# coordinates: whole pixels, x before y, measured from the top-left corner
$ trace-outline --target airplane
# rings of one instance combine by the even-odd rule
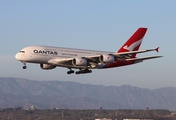
[[[163,57],[161,56],[152,56],[136,58],[136,54],[154,51],[158,52],[159,48],[142,50],[138,50],[141,44],[145,34],[147,30],[147,28],[142,27],[137,29],[135,33],[130,37],[120,49],[116,52],[99,51],[93,50],[78,49],[72,48],[57,47],[47,46],[29,46],[24,48],[18,52],[15,56],[16,59],[20,61],[24,64],[23,69],[27,69],[26,63],[35,63],[40,64],[40,68],[44,70],[55,69],[53,68],[59,67],[63,67],[68,68],[67,74],[73,74],[71,73],[80,74],[90,73],[93,71],[90,69],[101,69],[119,67],[123,66],[130,65],[142,62],[145,60]],[[75,72],[73,69],[77,69],[79,70]]]

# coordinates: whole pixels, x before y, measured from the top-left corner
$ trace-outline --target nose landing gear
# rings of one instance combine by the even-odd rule
[[[27,69],[27,66],[24,66],[21,68],[26,69]]]
[[[25,65],[21,68],[26,69],[27,69],[26,62],[22,61],[21,62]]]

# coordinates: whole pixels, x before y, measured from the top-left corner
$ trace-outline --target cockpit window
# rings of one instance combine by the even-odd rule
[[[25,51],[20,51],[20,53],[25,53]]]

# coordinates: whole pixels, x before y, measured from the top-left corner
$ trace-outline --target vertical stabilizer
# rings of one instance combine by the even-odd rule
[[[118,53],[122,52],[137,51],[139,48],[142,42],[144,36],[147,30],[147,28],[138,28],[136,31],[126,42],[118,51]],[[130,57],[133,58],[137,55],[135,54],[134,54]]]

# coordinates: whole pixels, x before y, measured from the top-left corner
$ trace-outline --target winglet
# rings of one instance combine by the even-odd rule
[[[158,47],[154,50],[157,52],[159,52],[159,47]]]

